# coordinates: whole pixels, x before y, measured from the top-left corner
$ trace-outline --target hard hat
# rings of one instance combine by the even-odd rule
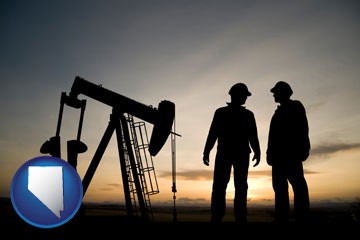
[[[289,84],[283,81],[278,81],[273,88],[271,88],[270,92],[274,93],[278,93],[290,96],[294,93],[293,92]]]
[[[230,89],[229,92],[230,95],[242,95],[249,96],[253,95],[249,91],[247,87],[244,83],[238,83],[234,84]]]

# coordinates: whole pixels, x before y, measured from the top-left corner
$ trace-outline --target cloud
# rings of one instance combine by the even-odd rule
[[[178,203],[184,205],[196,205],[207,204],[208,202],[208,200],[204,198],[194,198],[182,197],[177,200]]]
[[[266,177],[267,178],[271,178],[272,176],[272,170],[270,169],[268,170],[251,171],[249,171],[249,178],[262,178]],[[304,173],[307,174],[316,174],[319,172],[312,171],[305,169],[304,168]]]
[[[306,110],[309,115],[310,113],[319,111],[319,109],[320,109],[327,103],[324,101],[319,101],[308,105],[307,108],[307,110]],[[326,95],[326,92],[325,95],[327,96],[329,95]]]
[[[177,178],[178,178],[182,180],[188,180],[195,181],[193,180],[206,181],[212,181],[213,179],[213,171],[211,170],[190,170],[186,171],[181,171],[176,173]],[[271,178],[272,174],[271,169],[267,170],[249,171],[249,178]],[[161,178],[166,178],[168,179],[172,178],[172,172],[168,171],[164,171],[159,174],[160,179]],[[307,174],[317,174],[317,172],[311,171],[304,169],[304,173]]]
[[[271,177],[272,175],[271,169],[267,170],[263,170],[255,171],[249,171],[249,178],[256,178],[267,177]]]
[[[316,146],[311,149],[310,158],[325,158],[331,155],[341,151],[348,151],[353,150],[360,149],[360,143],[345,143],[340,142],[336,143],[323,143]],[[180,179],[185,180],[189,180],[212,181],[213,177],[213,170],[189,170],[187,171],[177,171],[176,176]],[[270,167],[268,170],[264,170],[254,171],[249,170],[249,178],[257,178],[266,177],[268,178],[272,176],[271,169]],[[166,178],[172,178],[172,171],[164,171],[160,173],[159,177]],[[304,168],[304,174],[318,174],[318,172],[311,171]]]
[[[312,171],[305,169],[304,170],[304,174],[308,174],[306,175],[311,174],[318,174],[319,172]]]
[[[117,188],[123,186],[121,184],[115,183],[110,183],[106,185],[111,186]]]
[[[118,189],[119,187],[122,188],[122,184],[114,183],[110,183],[106,185],[109,187],[104,187],[99,189],[102,191],[113,191],[114,189]]]
[[[208,180],[212,180],[213,176],[213,171],[207,170],[187,170],[189,171],[184,171],[176,172],[176,176],[181,179],[184,180],[204,180],[204,181]],[[172,178],[172,172],[170,171],[164,171],[160,173],[159,177],[164,178]]]
[[[329,157],[329,155],[331,155],[341,151],[348,151],[353,150],[360,149],[360,143],[345,143],[340,142],[336,143],[323,143],[318,145],[311,149],[311,157],[317,158],[324,157]]]

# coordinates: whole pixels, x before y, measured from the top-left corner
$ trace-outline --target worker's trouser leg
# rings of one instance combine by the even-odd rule
[[[243,223],[247,222],[247,196],[248,186],[247,182],[249,162],[249,155],[246,155],[234,161],[233,165],[234,169],[234,185],[235,189],[234,206],[234,212],[235,220],[238,222]]]
[[[294,209],[295,221],[300,223],[308,221],[308,217],[310,205],[309,195],[307,183],[304,176],[303,171],[302,163],[300,161],[294,170],[292,175],[291,173],[288,178],[290,183],[292,186],[294,194]]]
[[[305,222],[308,215],[310,204],[308,189],[308,187],[304,176],[302,162],[298,161],[299,162],[294,161],[287,164],[279,165],[273,165],[272,171],[273,187],[275,194],[275,221],[280,222],[289,222],[290,208],[288,188],[288,180],[292,186],[294,194],[294,206],[295,220],[298,222]]]
[[[288,183],[286,175],[282,168],[278,166],[273,165],[272,170],[272,182],[273,188],[275,195],[275,222],[279,222],[283,223],[289,221],[290,211],[289,195],[288,188]]]
[[[217,156],[215,162],[213,181],[211,200],[211,222],[220,222],[225,215],[226,203],[226,191],[227,185],[230,179],[232,165],[224,159],[222,159]]]

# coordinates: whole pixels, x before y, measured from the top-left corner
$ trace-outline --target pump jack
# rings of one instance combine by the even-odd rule
[[[152,186],[150,192],[147,185],[145,173],[152,172],[155,177],[154,167],[147,165],[144,169],[139,150],[147,149],[150,156],[156,156],[166,142],[169,135],[172,134],[172,140],[175,135],[180,136],[171,130],[174,122],[175,114],[175,104],[170,101],[164,100],[159,103],[157,109],[151,106],[147,106],[124,96],[92,83],[76,75],[69,95],[62,91],[56,134],[56,135],[45,142],[40,148],[40,152],[44,154],[49,154],[56,157],[61,158],[60,141],[60,131],[64,105],[77,109],[81,109],[78,131],[76,140],[71,140],[67,142],[67,153],[68,161],[76,170],[78,154],[87,151],[87,145],[80,140],[86,100],[81,100],[77,97],[82,94],[112,107],[112,111],[108,125],[89,166],[82,180],[83,190],[84,196],[98,165],[112,136],[113,132],[116,132],[119,155],[127,214],[130,217],[134,217],[137,213],[137,205],[140,207],[141,219],[147,221],[152,217],[151,212],[150,200],[147,196],[152,193],[158,193],[156,182],[155,191]],[[145,143],[143,139],[139,145],[135,131],[135,126],[132,115],[154,125],[149,144]],[[147,134],[145,128],[145,142],[147,139]],[[149,174],[150,182],[152,180]],[[174,185],[172,189],[176,189]],[[136,125],[140,128],[141,125]]]

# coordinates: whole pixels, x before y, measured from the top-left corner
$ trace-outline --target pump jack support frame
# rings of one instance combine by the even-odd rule
[[[125,152],[123,147],[125,143],[128,154],[131,166],[132,174],[137,191],[137,197],[141,213],[142,220],[148,221],[148,215],[146,207],[140,180],[137,171],[136,163],[131,144],[131,141],[129,133],[129,128],[126,121],[125,116],[120,112],[115,109],[113,109],[107,129],[106,129],[92,160],[82,181],[83,185],[83,195],[85,195],[86,191],[97,168],[114,131],[116,131],[117,142],[123,183],[125,200],[126,204],[127,213],[129,217],[134,217],[134,210],[132,206],[129,185],[129,179],[127,175],[126,166]],[[124,136],[124,139],[121,137]]]

